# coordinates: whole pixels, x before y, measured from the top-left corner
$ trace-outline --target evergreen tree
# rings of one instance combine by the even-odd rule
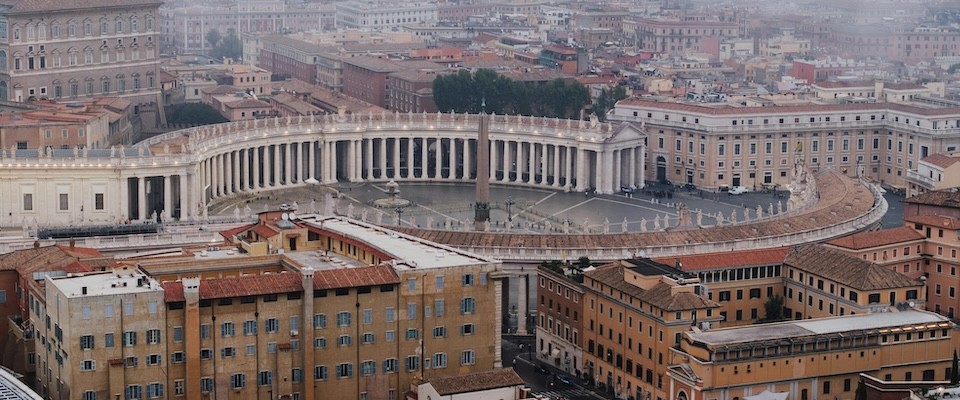
[[[958,355],[957,350],[954,350],[951,368],[950,375],[950,379],[951,385],[957,385],[960,381],[960,359],[958,359]]]

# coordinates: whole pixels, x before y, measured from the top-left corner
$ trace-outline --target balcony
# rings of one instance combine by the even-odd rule
[[[915,184],[924,188],[928,190],[934,190],[938,182],[931,178],[923,175],[919,174],[919,172],[914,170],[907,170],[906,180],[909,182]]]

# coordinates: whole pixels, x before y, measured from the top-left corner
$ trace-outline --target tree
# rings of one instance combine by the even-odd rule
[[[784,305],[784,301],[783,297],[778,295],[774,295],[768,299],[764,305],[765,315],[764,322],[770,322],[779,321],[784,319],[783,310]]]
[[[210,54],[212,58],[219,59],[229,58],[235,60],[242,60],[242,43],[237,35],[236,30],[232,28],[228,30],[227,35],[218,41],[218,45],[214,46]],[[211,34],[217,31],[215,29],[207,34],[208,42],[211,38]],[[220,35],[218,33],[212,38],[216,38]]]
[[[217,29],[213,29],[208,32],[205,36],[206,41],[211,48],[217,47],[220,43],[222,39],[222,35],[220,33]]]
[[[205,125],[226,122],[228,121],[213,108],[207,105],[200,103],[185,103],[176,105],[167,109],[167,122],[172,125],[178,124],[191,125]]]
[[[577,118],[581,109],[590,102],[589,92],[584,86],[576,82],[568,84],[564,79],[558,79],[542,84],[515,81],[487,69],[480,69],[473,73],[462,70],[456,73],[439,76],[433,82],[433,90],[434,100],[439,110],[457,112],[478,113],[482,111],[489,113],[567,118]]]
[[[593,104],[593,112],[601,122],[606,122],[606,113],[615,106],[617,102],[627,97],[626,89],[623,87],[618,85],[610,90],[603,89]]]
[[[960,63],[959,63],[951,65],[948,69],[948,73],[950,74],[953,74],[960,70]]]

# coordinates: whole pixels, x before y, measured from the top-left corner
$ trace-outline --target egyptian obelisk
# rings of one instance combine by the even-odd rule
[[[477,143],[477,168],[476,191],[475,214],[475,231],[486,231],[489,220],[490,209],[489,208],[490,197],[489,182],[490,169],[489,126],[488,116],[483,110],[479,116],[479,135]]]

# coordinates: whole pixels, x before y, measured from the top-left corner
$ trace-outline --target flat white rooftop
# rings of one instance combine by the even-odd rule
[[[438,268],[486,264],[496,262],[473,254],[411,236],[399,233],[377,226],[345,218],[311,216],[301,220],[322,229],[337,233],[361,242],[390,256],[397,260],[396,270],[401,271],[409,269]],[[409,262],[416,265],[405,265]]]
[[[80,275],[52,278],[47,276],[47,284],[55,287],[68,298],[117,295],[156,292],[162,292],[161,286],[153,279],[136,268],[116,268],[110,272],[100,272]]]
[[[344,268],[355,268],[369,265],[351,258],[339,255],[333,252],[328,252],[321,250],[319,251],[300,251],[284,253],[284,255],[305,267],[309,267],[315,270],[324,270]]]
[[[18,379],[15,375],[5,368],[0,368],[0,400],[40,400],[43,398],[32,390],[25,384]]]
[[[865,330],[880,329],[934,323],[949,322],[949,319],[934,313],[910,309],[906,311],[863,314],[764,324],[720,329],[709,331],[689,334],[693,340],[711,345],[726,345],[767,340],[782,339]]]

